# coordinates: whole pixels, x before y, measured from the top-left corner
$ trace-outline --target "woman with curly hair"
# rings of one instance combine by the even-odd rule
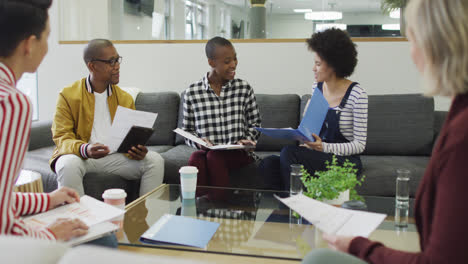
[[[290,186],[290,164],[302,164],[307,171],[312,175],[317,171],[326,169],[325,161],[330,161],[335,154],[340,165],[347,159],[356,165],[359,173],[363,167],[359,156],[365,149],[367,133],[367,122],[368,100],[367,93],[358,83],[347,79],[353,72],[357,63],[357,53],[355,45],[345,31],[333,28],[313,34],[311,38],[307,40],[308,48],[314,53],[314,65],[313,70],[316,81],[312,89],[312,95],[317,88],[322,92],[330,107],[319,135],[313,134],[315,142],[304,142],[299,146],[287,146],[282,149],[280,156],[269,156],[260,163],[259,170],[268,188],[274,189],[289,190]]]

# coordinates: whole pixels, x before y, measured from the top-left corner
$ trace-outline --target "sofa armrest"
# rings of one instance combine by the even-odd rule
[[[30,139],[29,146],[28,150],[32,150],[54,145],[54,143],[52,139],[52,133],[51,131],[52,121],[50,120],[46,121],[38,121],[32,122]]]

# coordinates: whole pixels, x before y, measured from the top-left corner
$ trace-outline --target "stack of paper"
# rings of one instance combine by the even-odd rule
[[[319,229],[325,233],[347,236],[359,236],[368,237],[381,223],[385,219],[386,215],[382,214],[358,211],[340,208],[317,201],[301,194],[300,194],[287,198],[281,198],[277,197],[279,200],[302,216],[308,221],[313,224]]]
[[[111,152],[116,152],[133,126],[143,127],[148,128],[152,128],[154,124],[158,114],[156,113],[135,110],[119,106],[118,105],[112,124],[111,129],[109,136],[105,142],[101,142],[105,145],[108,146]]]
[[[119,227],[109,222],[111,220],[116,217],[122,216],[125,212],[125,211],[112,206],[85,195],[86,196],[81,197],[79,203],[74,203],[61,206],[49,211],[42,213],[26,217],[23,220],[30,225],[40,228],[44,228],[55,222],[57,219],[62,218],[79,219],[85,223],[89,227],[88,234],[84,236],[75,238],[67,242],[72,245],[80,244],[103,236],[118,229]]]

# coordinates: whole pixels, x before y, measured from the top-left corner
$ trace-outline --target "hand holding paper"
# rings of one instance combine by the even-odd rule
[[[272,137],[287,139],[292,139],[303,142],[310,141],[316,141],[312,136],[313,132],[314,134],[319,135],[328,111],[329,107],[328,101],[324,97],[322,93],[319,89],[315,89],[313,95],[308,103],[308,107],[300,124],[298,129],[286,128],[276,129],[278,128],[256,128],[257,130],[266,135]]]
[[[176,133],[208,149],[215,150],[224,150],[245,149],[251,149],[255,148],[255,145],[232,144],[214,145],[213,145],[198,137],[179,128],[178,128],[173,131]]]

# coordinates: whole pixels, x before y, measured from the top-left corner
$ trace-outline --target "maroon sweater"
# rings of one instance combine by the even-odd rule
[[[453,102],[440,134],[439,139],[418,190],[415,206],[415,218],[420,240],[421,253],[411,253],[390,249],[380,243],[371,241],[362,237],[354,238],[351,242],[348,252],[370,263],[461,263],[468,263],[468,134],[468,94],[456,96]]]

